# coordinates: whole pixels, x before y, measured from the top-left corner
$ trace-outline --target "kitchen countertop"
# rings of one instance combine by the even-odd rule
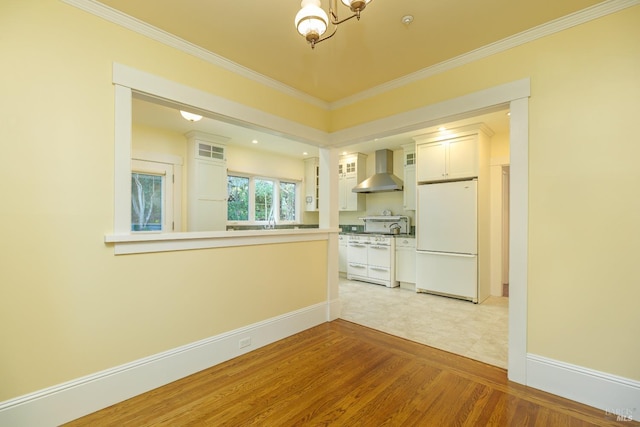
[[[381,236],[385,236],[399,238],[416,238],[415,234],[380,234],[374,233],[354,232],[350,232],[352,231],[344,232],[342,231],[338,234],[343,235],[358,235]]]

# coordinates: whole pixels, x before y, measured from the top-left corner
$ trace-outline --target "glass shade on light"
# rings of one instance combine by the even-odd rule
[[[295,24],[299,33],[309,40],[310,37],[316,40],[323,34],[326,32],[329,20],[327,14],[320,6],[320,0],[301,0],[301,9],[297,14],[295,18]]]
[[[358,11],[362,11],[371,0],[341,0],[344,5],[348,7],[354,12]]]
[[[180,113],[184,119],[185,119],[192,122],[196,122],[202,119],[202,116],[200,115],[195,114],[180,110]]]

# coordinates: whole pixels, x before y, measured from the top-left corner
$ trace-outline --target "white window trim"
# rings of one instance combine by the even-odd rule
[[[132,160],[132,175],[135,173],[162,177],[162,186],[161,205],[162,211],[161,224],[161,230],[157,231],[145,231],[132,230],[132,233],[165,233],[174,231],[173,204],[174,197],[173,192],[173,168],[170,164],[154,162],[143,160]],[[133,217],[130,224],[133,228]]]
[[[339,231],[337,220],[331,222],[331,227],[325,225],[319,229],[309,229],[226,231],[158,233],[131,233],[131,170],[132,148],[132,100],[134,92],[184,105],[189,105],[201,110],[211,112],[213,116],[226,121],[248,123],[266,129],[272,129],[284,135],[319,146],[327,145],[330,136],[326,133],[235,102],[116,63],[113,63],[114,102],[115,106],[114,123],[114,231],[104,236],[105,243],[113,244],[115,255],[199,249],[320,240],[328,240],[330,235],[336,235]],[[326,206],[327,213],[331,207]]]
[[[173,205],[171,211],[173,226],[173,230],[163,232],[178,232],[182,231],[182,192],[183,170],[183,159],[179,156],[162,153],[148,152],[149,151],[132,150],[131,161],[138,160],[148,162],[160,163],[170,165],[172,169],[173,178],[172,187],[172,195]]]
[[[290,179],[278,178],[276,182],[277,182],[277,199],[278,203],[276,212],[278,224],[285,224],[289,225],[294,224],[300,224],[301,222],[302,200],[301,201],[302,191],[302,181]],[[295,184],[295,219],[292,221],[287,221],[279,219],[280,211],[280,184],[284,182],[285,183],[291,183]]]

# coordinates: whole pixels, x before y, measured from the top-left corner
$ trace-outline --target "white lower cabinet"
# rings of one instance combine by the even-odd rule
[[[405,237],[396,238],[396,249],[395,253],[396,257],[396,279],[402,287],[404,283],[415,285],[416,281],[416,257],[415,238]]]
[[[345,273],[346,275],[347,269],[347,263],[348,241],[348,236],[340,234],[338,239],[339,241],[339,262],[338,267],[339,273]]]

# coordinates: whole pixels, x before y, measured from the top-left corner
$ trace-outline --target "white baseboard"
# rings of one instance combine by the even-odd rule
[[[640,381],[633,380],[531,354],[527,354],[527,385],[553,394],[597,408],[623,418],[636,420],[640,419]]]
[[[331,321],[335,320],[339,318],[341,313],[341,302],[339,298],[331,300],[330,300],[328,304],[328,320]]]
[[[0,425],[16,427],[55,426],[67,422],[182,378],[325,322],[331,310],[327,303],[323,302],[309,307],[177,348],[142,359],[0,403]],[[250,339],[250,345],[240,349],[239,341],[243,339]]]

